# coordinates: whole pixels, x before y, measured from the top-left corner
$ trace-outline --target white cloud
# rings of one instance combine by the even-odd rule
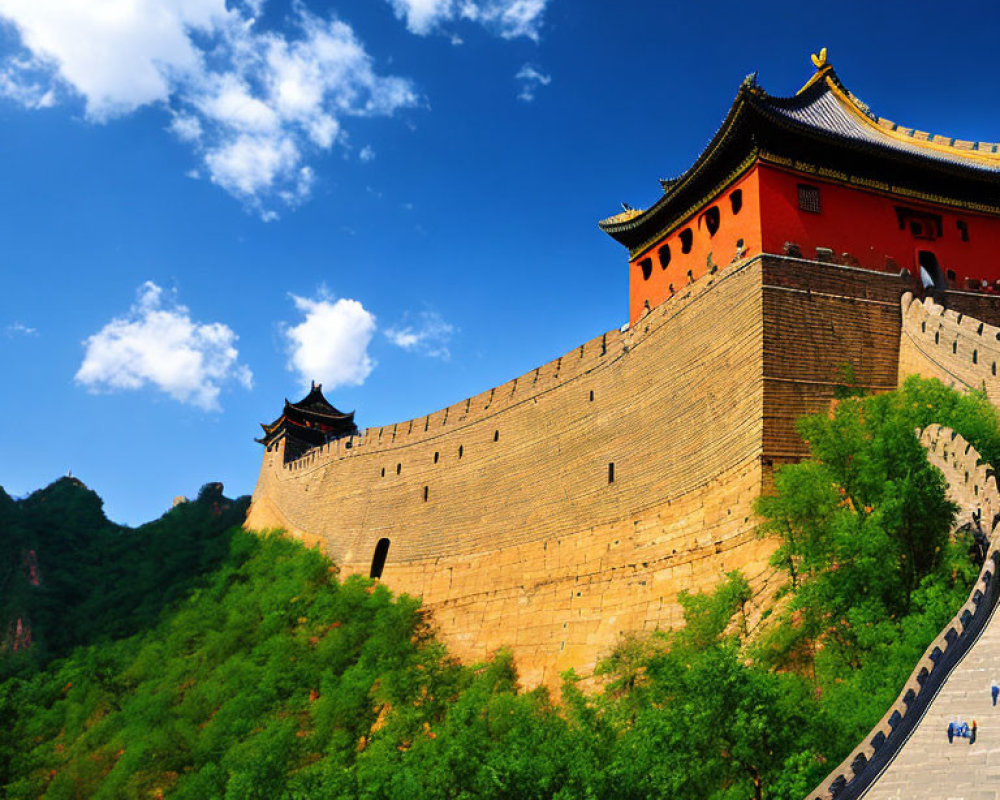
[[[367,145],[361,149],[359,153],[359,159],[363,162],[369,162],[375,159],[376,155],[374,149],[370,146]]]
[[[345,385],[362,385],[377,364],[367,351],[376,329],[376,318],[357,301],[344,298],[334,300],[322,290],[316,299],[291,296],[297,310],[304,315],[303,321],[296,325],[283,328],[289,351],[288,370],[298,373],[302,384],[308,386],[313,379],[330,389]]]
[[[106,119],[170,97],[172,78],[201,70],[202,55],[191,40],[191,32],[209,33],[228,18],[224,0],[94,0],[67,3],[56,0],[0,0],[0,14],[16,27],[28,54],[17,59],[23,74],[53,72],[63,86],[79,93],[86,99],[87,115],[94,119]]]
[[[91,391],[135,390],[150,384],[177,400],[207,410],[218,410],[221,385],[233,379],[248,389],[252,387],[252,372],[238,362],[237,335],[223,323],[201,323],[193,321],[188,308],[177,303],[175,297],[152,282],[146,282],[139,288],[137,300],[125,315],[113,319],[98,332],[86,339],[84,360],[74,378]]]
[[[544,13],[548,0],[389,0],[398,18],[405,19],[407,27],[413,34],[426,35],[441,29],[447,24],[462,20],[479,23],[491,31],[507,39],[526,37],[538,42]],[[452,44],[461,44],[462,39],[451,33]]]
[[[445,360],[450,358],[449,344],[455,330],[454,326],[446,322],[437,312],[425,311],[417,314],[415,322],[409,322],[410,314],[405,315],[402,321],[397,325],[384,331],[389,341],[400,348],[426,356],[441,358]]]
[[[514,78],[521,82],[521,89],[518,95],[518,99],[527,102],[532,102],[535,98],[536,90],[541,86],[548,86],[552,80],[551,76],[540,72],[537,68],[529,64],[524,64]]]
[[[275,206],[295,205],[307,197],[314,175],[307,161],[316,154],[345,142],[344,123],[352,117],[388,116],[419,102],[410,80],[376,74],[372,59],[349,25],[333,17],[324,18],[311,13],[302,2],[293,2],[288,33],[259,30],[255,15],[261,11],[263,0],[227,3],[223,0],[93,0],[69,3],[62,0],[0,0],[0,19],[16,28],[24,50],[0,63],[0,93],[30,108],[42,108],[76,95],[84,99],[87,119],[101,123],[151,104],[159,104],[170,116],[169,131],[196,150],[208,178],[268,218],[276,215]]]
[[[10,338],[17,336],[35,336],[39,334],[36,328],[28,326],[18,321],[16,321],[6,326],[5,331],[6,335]]]

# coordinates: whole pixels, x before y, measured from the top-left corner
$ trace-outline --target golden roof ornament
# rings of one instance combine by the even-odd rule
[[[828,65],[827,54],[827,48],[823,47],[818,54],[811,54],[811,59],[813,64],[817,70],[821,70]]]

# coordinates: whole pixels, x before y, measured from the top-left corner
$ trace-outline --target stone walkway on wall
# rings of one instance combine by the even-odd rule
[[[891,797],[907,800],[1000,800],[1000,705],[993,708],[990,693],[991,680],[1000,681],[1000,622],[996,610],[981,637],[945,683],[909,739],[895,759],[864,796],[868,800],[886,800]],[[977,742],[970,745],[968,740],[956,738],[950,746],[946,735],[948,722],[957,716],[971,725],[974,719],[978,724]]]
[[[1000,800],[1000,705],[993,707],[990,689],[993,679],[1000,683],[1000,613],[998,604],[976,643],[953,670],[895,758],[862,796],[866,800]],[[998,511],[997,485],[992,474],[963,439],[938,426],[930,426],[922,438],[930,461],[941,469],[948,482],[948,497],[959,505],[958,523],[970,521],[974,510],[980,509],[984,520],[992,520]],[[948,722],[957,718],[971,725],[974,719],[978,725],[976,743],[970,745],[968,739],[955,738],[951,745],[947,738]],[[994,548],[1000,527],[993,531]]]

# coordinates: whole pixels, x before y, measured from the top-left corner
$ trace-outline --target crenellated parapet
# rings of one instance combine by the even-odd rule
[[[420,596],[453,653],[474,662],[501,646],[511,647],[526,685],[553,684],[569,666],[585,675],[625,632],[672,627],[683,621],[678,592],[710,589],[728,570],[741,569],[764,601],[769,590],[771,541],[756,539],[752,508],[775,465],[803,457],[807,449],[794,430],[796,418],[829,407],[845,363],[853,368],[858,387],[875,392],[895,385],[901,285],[898,276],[783,257],[757,256],[708,273],[622,330],[609,331],[523,375],[429,414],[331,441],[286,463],[281,447],[265,453],[247,524],[250,529],[281,528],[311,544],[320,544],[343,572],[377,576],[394,590]]]
[[[985,390],[993,404],[1000,404],[1000,328],[942,306],[928,298],[917,300],[908,291],[901,299],[903,321],[899,363],[899,375],[900,381],[910,374],[938,378],[947,385],[966,390]]]
[[[935,784],[932,777],[918,770],[904,772],[900,779],[887,770],[910,740],[934,699],[959,663],[976,644],[990,620],[997,600],[998,589],[996,577],[1000,556],[1000,520],[993,524],[1000,506],[1000,493],[992,467],[983,462],[975,448],[953,430],[932,424],[922,431],[920,438],[930,462],[942,471],[948,484],[948,498],[960,505],[953,530],[980,523],[991,538],[985,562],[967,601],[926,650],[900,692],[896,701],[858,746],[808,796],[808,800],[854,800],[873,790],[877,792],[885,780],[886,792],[877,796],[918,797],[918,786],[929,789],[932,797],[941,797],[951,787]],[[936,744],[944,739],[944,725],[933,719],[927,736]],[[907,788],[900,795],[898,780],[902,780]],[[953,708],[944,712],[954,716],[962,710]],[[986,698],[986,680],[982,694]]]
[[[513,379],[426,415],[376,427],[367,427],[354,436],[344,437],[310,449],[286,461],[285,468],[291,471],[309,470],[333,460],[366,454],[382,453],[428,442],[499,416],[503,412],[519,404],[535,402],[545,394],[588,375],[594,370],[615,362],[663,326],[668,325],[701,297],[722,281],[739,278],[743,268],[750,264],[750,260],[731,264],[685,287],[672,301],[644,314],[636,325],[608,331],[591,339],[563,355]]]

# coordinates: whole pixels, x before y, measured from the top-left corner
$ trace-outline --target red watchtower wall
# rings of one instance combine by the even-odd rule
[[[629,319],[632,326],[645,314],[646,305],[654,309],[714,269],[729,265],[741,248],[744,258],[764,253],[784,254],[786,243],[796,244],[803,259],[830,261],[898,275],[901,269],[909,270],[912,283],[907,287],[920,293],[917,251],[933,252],[943,273],[954,272],[951,289],[966,290],[968,280],[1000,281],[1000,217],[983,212],[956,208],[938,200],[892,194],[887,187],[848,185],[816,168],[800,165],[800,170],[760,161],[637,255],[629,263]],[[940,235],[936,229],[914,234],[907,216],[901,229],[897,208],[940,218]],[[799,200],[800,185],[818,190],[819,213],[801,209]],[[713,232],[707,223],[709,213],[719,213],[719,227]],[[739,193],[739,211],[734,213],[733,196]],[[669,261],[664,267],[660,252],[669,252]]]
[[[647,304],[653,309],[670,298],[683,293],[689,285],[711,272],[713,263],[719,269],[728,266],[736,257],[742,241],[742,259],[762,253],[758,169],[754,167],[716,195],[713,200],[692,211],[690,215],[650,246],[641,251],[629,264],[629,320],[632,325],[643,315]],[[709,225],[710,208],[719,214],[719,227],[713,232]],[[664,266],[661,252],[669,255],[669,263]]]
[[[797,243],[804,258],[816,258],[816,248],[832,249],[836,261],[855,261],[859,267],[896,273],[905,267],[918,282],[917,251],[926,250],[934,253],[941,268],[955,272],[952,288],[965,289],[965,278],[1000,280],[1000,217],[957,208],[927,199],[906,197],[873,188],[852,187],[824,177],[816,170],[807,173],[761,163],[759,169],[759,181],[763,247],[765,252],[782,253],[786,242]],[[941,217],[941,230],[915,235],[907,222],[901,230],[897,208]],[[820,213],[802,210],[799,206],[799,185],[819,189]],[[966,229],[965,240],[960,225]]]

